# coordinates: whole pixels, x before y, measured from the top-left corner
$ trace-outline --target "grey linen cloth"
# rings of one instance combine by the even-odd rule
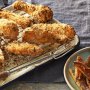
[[[4,6],[3,0],[0,0],[0,8],[4,7],[5,5]]]
[[[77,34],[79,35],[81,44],[80,45],[80,46],[85,47],[90,45],[90,0],[24,0],[32,3],[37,3],[45,5],[47,5],[52,8],[52,9],[54,13],[54,18],[55,18],[61,22],[64,23],[70,24],[74,27]],[[49,62],[41,66],[30,72],[22,77],[19,78],[18,81],[36,82],[64,82],[63,71],[63,69],[65,62],[67,59],[73,52],[70,53],[64,57],[59,59],[60,60],[54,60],[51,62]],[[9,4],[10,4],[10,0],[9,0]],[[12,3],[14,0],[11,2]]]

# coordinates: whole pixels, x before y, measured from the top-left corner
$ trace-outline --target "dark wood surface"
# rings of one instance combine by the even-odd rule
[[[64,83],[59,84],[61,83],[54,84],[50,83],[46,84],[47,83],[36,83],[22,82],[15,82],[13,83],[8,86],[4,88],[2,88],[2,90],[70,90],[68,86]],[[1,90],[1,89],[0,89],[0,90]]]

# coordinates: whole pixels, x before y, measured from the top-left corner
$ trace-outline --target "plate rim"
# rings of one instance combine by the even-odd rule
[[[71,82],[70,84],[68,78],[67,80],[66,72],[66,68],[68,64],[71,60],[70,58],[71,58],[75,55],[81,51],[88,49],[90,49],[90,45],[89,47],[85,47],[79,50],[74,53],[66,60],[63,71],[64,75],[64,80],[65,78],[66,83],[71,90],[75,90],[71,84]]]

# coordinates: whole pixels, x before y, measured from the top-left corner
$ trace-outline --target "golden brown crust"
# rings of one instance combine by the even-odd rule
[[[14,13],[10,12],[6,10],[1,10],[0,13],[0,18],[3,18],[15,21],[15,22],[23,28],[29,27],[32,23],[32,20],[28,17],[18,15]]]
[[[43,53],[43,49],[40,47],[34,44],[32,44],[21,42],[23,43],[17,42],[11,42],[13,43],[9,43],[9,44],[5,46],[5,50],[11,53],[19,55],[31,55],[33,57],[37,56]]]
[[[18,31],[18,27],[16,23],[12,21],[5,19],[0,19],[0,35],[3,35],[4,37],[5,38],[14,40],[17,39],[18,33],[19,29]]]
[[[35,22],[40,22],[38,23],[43,22],[41,23],[46,22],[52,20],[53,16],[53,12],[52,12],[51,8],[50,8],[47,6],[42,5],[38,5],[28,4],[23,1],[19,0],[15,2],[14,2],[12,6],[15,8],[15,9],[24,11],[32,16]]]
[[[31,42],[39,44],[52,43],[58,43],[63,44],[67,42],[68,41],[73,39],[75,35],[75,30],[74,32],[73,28],[69,28],[72,26],[65,24],[61,23],[63,24],[35,24],[28,28],[26,28],[25,33],[23,35],[23,41]]]
[[[3,65],[4,67],[4,56],[2,50],[0,48],[0,69]]]

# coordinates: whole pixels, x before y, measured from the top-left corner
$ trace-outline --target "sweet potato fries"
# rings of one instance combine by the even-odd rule
[[[75,62],[74,61],[74,66],[75,68],[74,73],[72,69],[69,70],[70,73],[73,78],[78,86],[79,86],[80,90],[90,90],[90,56],[86,59],[88,60],[82,60],[84,59],[80,56],[77,56],[77,58]]]

